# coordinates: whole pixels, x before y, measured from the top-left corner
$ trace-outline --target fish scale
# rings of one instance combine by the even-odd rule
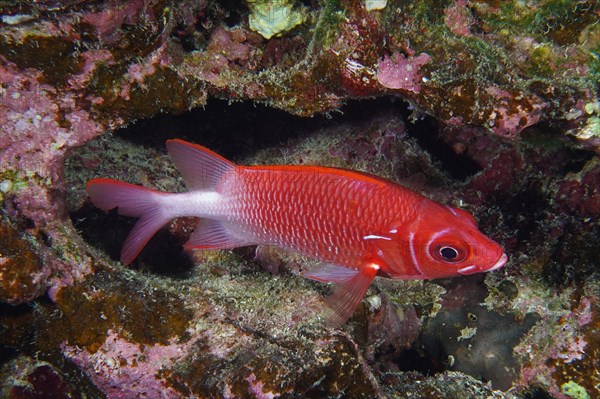
[[[369,219],[362,219],[360,211],[395,194],[399,196],[397,187],[382,188],[379,182],[366,181],[359,184],[337,171],[328,171],[324,168],[308,172],[282,166],[277,170],[254,167],[242,168],[232,182],[225,182],[222,193],[230,204],[228,208],[232,214],[227,217],[234,234],[244,236],[251,235],[251,241],[264,244],[274,244],[312,256],[320,260],[351,266],[364,258],[369,243],[361,237],[384,230],[382,220],[386,219],[385,213],[399,213],[400,210],[392,208],[380,208],[373,212],[368,212]],[[352,202],[356,203],[354,213],[348,211]],[[239,224],[240,233],[235,231],[235,224]],[[328,249],[334,246],[338,248],[338,252]],[[405,217],[410,217],[411,212],[404,212]],[[282,236],[279,232],[285,232]]]

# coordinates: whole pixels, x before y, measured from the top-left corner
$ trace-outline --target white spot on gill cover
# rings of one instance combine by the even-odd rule
[[[382,236],[376,235],[372,234],[374,235],[367,235],[362,237],[363,240],[367,240],[380,239],[388,241],[391,241],[391,238],[386,236]]]

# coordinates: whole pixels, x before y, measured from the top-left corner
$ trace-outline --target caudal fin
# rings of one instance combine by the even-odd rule
[[[132,262],[155,233],[168,222],[169,218],[164,216],[161,207],[166,193],[116,180],[104,178],[98,178],[89,181],[86,186],[86,190],[94,205],[102,210],[107,211],[117,208],[120,215],[140,218],[129,234],[123,245],[121,253],[121,260],[125,265]]]

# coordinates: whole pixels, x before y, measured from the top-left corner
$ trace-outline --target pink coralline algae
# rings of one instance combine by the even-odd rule
[[[419,70],[422,66],[430,62],[432,59],[428,54],[422,53],[415,57],[411,56],[407,57],[403,54],[397,52],[380,60],[377,67],[377,79],[382,86],[391,89],[396,89],[407,90],[415,93],[419,93],[423,78],[422,74]]]
[[[126,340],[113,331],[108,331],[105,341],[99,349],[94,352],[64,343],[62,349],[65,356],[84,371],[91,380],[111,399],[127,399],[137,397],[160,398],[180,398],[181,394],[165,384],[165,380],[158,378],[161,371],[170,368],[187,355],[187,348],[192,344],[180,345],[173,343],[166,345],[141,345]]]
[[[450,31],[456,35],[461,36],[471,36],[470,28],[474,24],[474,20],[468,8],[467,7],[466,0],[457,0],[456,2],[444,10],[444,22]]]
[[[230,83],[222,73],[228,69],[243,66],[254,68],[258,66],[258,61],[255,60],[249,65],[253,41],[258,40],[256,33],[239,30],[232,30],[221,27],[217,27],[211,36],[208,46],[208,57],[202,60],[203,66],[203,71],[202,75],[204,79],[218,87],[225,87]]]
[[[257,399],[273,399],[281,395],[277,394],[270,391],[265,392],[265,388],[263,383],[261,381],[257,381],[257,377],[252,373],[247,379],[249,386],[249,390],[252,395]],[[234,396],[230,396],[230,398],[234,399]]]
[[[103,131],[106,127],[94,120],[89,111],[82,108],[79,102],[86,101],[74,93],[63,93],[55,87],[43,82],[45,78],[43,73],[35,69],[19,70],[17,66],[0,55],[0,84],[2,88],[2,107],[0,107],[0,124],[2,131],[0,138],[0,163],[4,169],[16,171],[15,179],[31,183],[25,185],[15,193],[15,211],[32,220],[40,227],[57,222],[57,218],[64,212],[50,194],[50,187],[54,190],[62,188],[61,174],[63,157],[71,147],[81,145]],[[85,58],[81,74],[73,76],[70,80],[76,88],[85,85],[84,81],[89,79],[97,61],[107,60],[106,52],[92,51]]]
[[[57,193],[64,189],[62,174],[64,156],[71,148],[82,144],[105,129],[102,125],[92,119],[89,112],[81,109],[78,104],[81,99],[72,94],[62,94],[54,87],[42,82],[44,77],[42,73],[33,69],[21,71],[12,63],[0,56],[0,85],[3,91],[0,112],[0,166],[0,177],[11,182],[14,189],[6,194],[11,200],[6,203],[4,212],[15,220],[28,220],[32,222],[26,232],[34,236],[43,237],[54,246],[69,245],[73,250],[79,243],[70,239],[57,229],[64,229],[63,225],[66,215],[61,201],[57,201]],[[30,292],[23,291],[21,298],[9,298],[15,302],[31,299],[43,293],[48,286],[68,284],[90,272],[88,257],[80,257],[74,252],[66,253],[62,259],[57,258],[54,250],[45,245],[36,247],[41,259],[40,269],[31,275]],[[76,256],[79,260],[74,268],[70,263]]]
[[[594,303],[588,298],[583,298],[576,309],[571,312],[564,312],[558,325],[553,326],[553,323],[545,323],[537,326],[531,331],[537,340],[532,343],[526,341],[515,348],[515,352],[528,361],[522,371],[520,384],[534,384],[542,382],[549,385],[548,390],[554,397],[562,399],[569,399],[573,396],[566,395],[561,388],[561,381],[569,381],[568,373],[572,373],[571,381],[584,380],[587,385],[592,385],[592,378],[597,379],[597,365],[587,357],[596,355],[598,348],[597,331],[598,321],[593,319],[597,313],[593,309],[597,303],[597,298],[593,298]],[[598,392],[597,386],[591,389],[587,392]],[[594,376],[588,375],[590,367]],[[543,349],[536,347],[543,342]],[[587,397],[597,397],[595,394]],[[579,370],[576,373],[570,370]]]
[[[138,22],[138,18],[144,22],[153,21],[155,17],[150,6],[151,1],[145,0],[135,0],[115,3],[115,6],[96,13],[85,13],[82,20],[94,27],[101,41],[106,43],[113,44],[123,39],[123,31],[114,28],[126,24],[134,26]]]
[[[240,30],[230,30],[223,27],[218,27],[213,33],[208,47],[209,49],[219,53],[229,61],[240,65],[244,65],[249,61],[252,42],[248,40],[253,37],[255,42],[257,40],[254,34]]]

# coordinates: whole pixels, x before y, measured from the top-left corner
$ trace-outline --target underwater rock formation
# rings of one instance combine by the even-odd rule
[[[2,393],[9,397],[77,396],[124,397],[144,393],[149,397],[361,397],[456,397],[462,393],[528,398],[546,395],[559,398],[598,397],[598,250],[600,207],[600,119],[599,4],[594,1],[505,1],[389,1],[367,11],[364,1],[281,3],[286,12],[299,12],[296,22],[278,24],[272,36],[252,30],[253,2],[131,1],[4,2],[0,7],[0,301],[0,351],[8,361],[0,369]],[[82,185],[91,177],[108,176],[167,190],[182,190],[179,177],[162,151],[164,138],[179,137],[209,145],[240,162],[318,164],[363,170],[423,189],[429,197],[474,211],[483,230],[502,243],[512,257],[507,268],[487,276],[437,282],[378,281],[351,322],[340,330],[326,330],[321,321],[325,287],[293,275],[307,260],[283,254],[274,267],[247,248],[231,252],[184,254],[180,249],[195,221],[177,220],[154,241],[130,271],[114,260],[131,221],[93,211],[85,199]],[[224,106],[213,99],[256,101],[270,107]],[[454,323],[442,339],[435,332],[444,320]],[[297,116],[329,115],[308,120],[284,115],[275,108]],[[501,379],[493,371],[497,366],[510,368]],[[399,101],[365,100],[379,95]],[[206,105],[207,111],[185,112]],[[511,331],[495,331],[496,324]]]

